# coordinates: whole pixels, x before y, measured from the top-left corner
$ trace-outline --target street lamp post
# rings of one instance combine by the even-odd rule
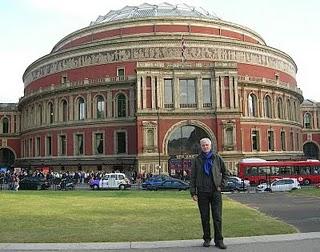
[[[159,176],[161,172],[160,152],[160,117],[159,106],[157,106],[157,137],[158,153],[158,164]]]

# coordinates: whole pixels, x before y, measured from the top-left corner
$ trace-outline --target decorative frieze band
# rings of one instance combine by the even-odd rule
[[[150,60],[155,59],[160,60],[181,59],[181,49],[176,47],[147,47],[145,48],[136,48],[112,50],[88,54],[80,56],[76,56],[59,60],[41,66],[27,73],[24,80],[25,86],[33,81],[51,74],[87,66],[98,65],[117,62],[137,60]],[[264,66],[276,69],[287,73],[294,77],[296,73],[295,67],[290,62],[280,58],[271,54],[263,54],[258,52],[248,51],[230,48],[213,47],[188,47],[185,52],[186,60],[190,59],[195,60],[229,61],[233,61],[241,63],[251,64]]]

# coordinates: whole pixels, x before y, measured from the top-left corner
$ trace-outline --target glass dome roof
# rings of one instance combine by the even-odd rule
[[[217,16],[210,13],[202,8],[193,7],[186,4],[180,4],[176,5],[170,4],[165,2],[158,5],[153,5],[146,3],[142,4],[138,6],[126,6],[119,10],[112,10],[103,16],[99,16],[96,20],[91,22],[90,26],[102,23],[115,21],[120,20],[139,18],[148,17],[162,17],[166,16],[175,17],[196,17],[214,19],[219,19]]]

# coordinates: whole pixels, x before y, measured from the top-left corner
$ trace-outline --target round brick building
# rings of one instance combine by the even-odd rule
[[[291,57],[284,52],[268,46],[261,36],[249,28],[223,20],[203,10],[185,5],[173,5],[165,3],[158,5],[127,6],[117,11],[111,11],[104,16],[100,16],[88,26],[72,33],[60,40],[50,53],[33,62],[24,73],[24,97],[20,99],[18,106],[21,113],[21,157],[17,159],[17,164],[33,167],[49,166],[54,169],[116,170],[158,173],[162,172],[179,173],[189,169],[191,159],[199,150],[199,139],[206,137],[212,139],[214,147],[225,159],[229,169],[236,173],[236,165],[241,158],[258,157],[271,160],[296,158],[303,155],[301,132],[300,107],[303,97],[296,81],[297,66]]]

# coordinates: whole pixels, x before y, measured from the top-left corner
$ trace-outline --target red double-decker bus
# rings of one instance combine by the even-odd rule
[[[278,178],[297,178],[300,184],[307,185],[316,183],[320,183],[320,160],[289,161],[268,161],[261,159],[248,158],[240,161],[238,167],[238,175],[240,178],[249,180],[251,184],[259,184],[265,182],[271,181]]]

